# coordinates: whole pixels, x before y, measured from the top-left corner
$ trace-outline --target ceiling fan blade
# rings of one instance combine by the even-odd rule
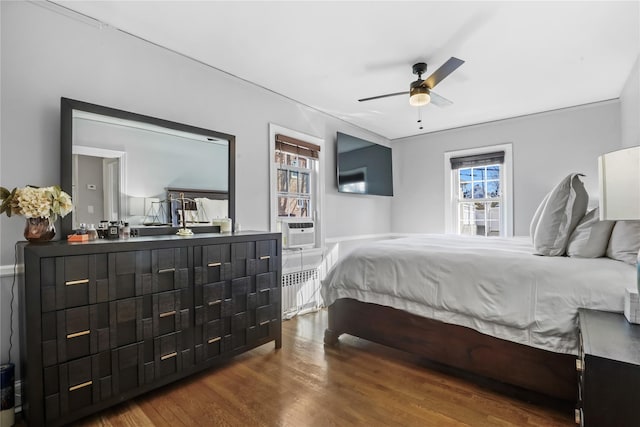
[[[439,107],[447,107],[453,104],[453,102],[448,99],[443,97],[432,91],[430,91],[431,100],[429,101],[433,104]]]
[[[371,97],[360,99],[358,99],[358,102],[361,102],[373,100],[383,98],[401,95],[405,95],[409,94],[409,91],[403,91],[405,92],[400,92],[382,95]]]
[[[464,61],[454,57],[452,57],[440,67],[425,80],[425,84],[430,90],[434,87],[441,81],[454,71],[466,61]]]

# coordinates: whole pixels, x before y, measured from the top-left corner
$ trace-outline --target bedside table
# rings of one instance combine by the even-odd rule
[[[578,403],[576,411],[576,422],[587,427],[610,426],[640,426],[640,326],[628,322],[622,313],[615,313],[585,309],[579,309],[580,358],[575,361],[579,372]]]

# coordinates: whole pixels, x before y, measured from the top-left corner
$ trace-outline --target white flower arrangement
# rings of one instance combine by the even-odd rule
[[[58,186],[40,187],[27,186],[22,188],[15,188],[11,191],[3,187],[0,187],[0,200],[2,200],[0,207],[0,214],[6,213],[9,218],[13,214],[18,215],[22,215],[28,218],[46,218],[55,221],[58,216],[63,217],[73,210],[72,198]]]

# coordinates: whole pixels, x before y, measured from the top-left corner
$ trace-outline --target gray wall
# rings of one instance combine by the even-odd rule
[[[636,61],[633,69],[624,87],[620,97],[621,105],[621,118],[622,146],[627,147],[640,145],[640,54]]]
[[[325,139],[325,161],[323,169],[326,191],[324,198],[324,226],[327,237],[390,232],[391,197],[343,195],[337,192],[335,165],[335,134],[339,131],[387,145],[386,139],[201,64],[108,27],[100,28],[88,20],[70,15],[51,3],[4,2],[0,3],[1,110],[0,184],[6,187],[32,185],[51,185],[60,182],[60,149],[59,145],[60,97],[67,97],[236,135],[236,212],[243,229],[269,230],[269,148],[268,123],[272,123]],[[0,221],[0,263],[5,273],[10,273],[13,262],[15,241],[23,240],[24,219],[1,216]],[[7,360],[9,292],[11,277],[5,274],[0,284],[1,306],[0,325],[0,359],[3,363]],[[13,359],[19,358],[14,346]]]
[[[395,185],[395,195],[392,210],[392,232],[417,232],[444,233],[444,153],[448,151],[506,143],[513,143],[514,235],[528,235],[530,221],[536,208],[546,193],[565,176],[572,172],[580,172],[586,175],[583,180],[594,205],[598,190],[597,157],[601,154],[621,147],[620,102],[615,100],[467,127],[393,141]]]

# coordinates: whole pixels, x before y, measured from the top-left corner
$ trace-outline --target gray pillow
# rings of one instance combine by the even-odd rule
[[[595,208],[587,213],[578,224],[568,240],[567,249],[567,255],[572,257],[593,258],[601,257],[605,255],[615,222],[616,221],[599,221],[599,209]]]
[[[640,247],[640,221],[621,220],[615,222],[606,252],[607,257],[630,264],[635,265]]]
[[[573,173],[564,178],[549,194],[540,216],[533,238],[533,245],[537,254],[549,256],[561,256],[565,254],[568,240],[575,227],[585,214],[588,202],[588,195],[580,178],[581,174]]]

